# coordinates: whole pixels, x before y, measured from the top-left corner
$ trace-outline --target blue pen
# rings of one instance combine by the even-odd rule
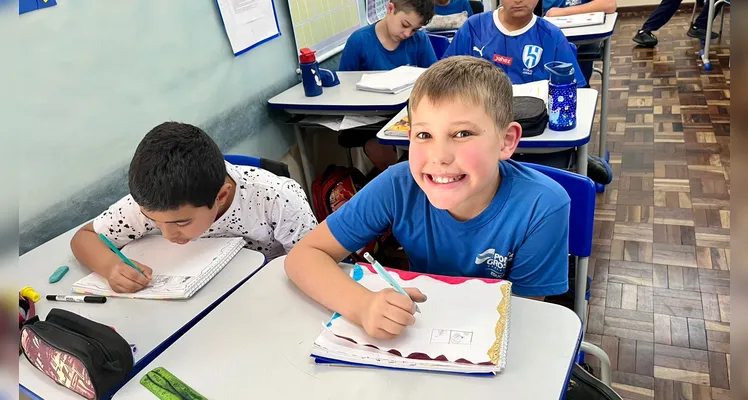
[[[103,234],[99,234],[99,236],[110,249],[125,263],[137,271],[141,274],[144,275],[143,271],[139,268],[133,263],[112,244]]]
[[[384,268],[378,261],[376,261],[368,252],[364,253],[364,257],[374,268],[379,276],[386,280],[397,292],[409,297],[410,297],[407,293],[397,282]],[[415,310],[420,313],[420,310],[417,304],[415,304]]]

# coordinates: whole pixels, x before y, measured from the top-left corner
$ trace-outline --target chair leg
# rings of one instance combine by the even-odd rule
[[[720,22],[719,39],[721,43],[723,30],[724,20],[724,13],[726,5],[722,5],[721,10],[720,8],[721,24]]]
[[[694,23],[694,21],[696,13],[697,6],[697,2],[694,2],[693,8],[692,10],[692,14],[689,27],[690,25],[691,27]]]
[[[605,351],[599,347],[590,343],[582,341],[580,348],[582,352],[583,350],[586,354],[590,354],[597,358],[600,362],[600,373],[601,381],[605,384],[610,387],[611,385],[611,362],[609,357]]]

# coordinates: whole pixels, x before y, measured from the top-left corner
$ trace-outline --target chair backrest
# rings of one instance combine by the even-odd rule
[[[549,177],[561,185],[570,197],[569,248],[569,253],[575,256],[586,257],[591,255],[594,220],[596,189],[594,183],[590,178],[571,172],[542,165],[527,163],[520,163],[526,166],[540,172]]]
[[[484,10],[484,6],[482,2],[477,0],[470,0],[469,3],[471,7],[473,14],[478,14],[483,12]]]
[[[437,59],[441,59],[443,55],[449,46],[450,42],[448,38],[444,36],[436,35],[432,34],[428,34],[430,41],[436,55]]]
[[[242,155],[224,155],[224,159],[228,162],[235,165],[251,166],[264,169],[275,174],[275,175],[290,178],[290,172],[287,165],[284,163],[263,158],[259,158]]]

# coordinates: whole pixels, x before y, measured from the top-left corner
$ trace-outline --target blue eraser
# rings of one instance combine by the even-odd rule
[[[62,279],[67,272],[69,271],[69,267],[67,266],[60,266],[49,278],[49,283],[55,283]]]

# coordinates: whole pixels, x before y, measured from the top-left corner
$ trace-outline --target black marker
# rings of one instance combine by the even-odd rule
[[[51,301],[68,302],[74,302],[97,303],[106,303],[106,297],[102,296],[95,296],[73,295],[47,295],[46,299]]]

